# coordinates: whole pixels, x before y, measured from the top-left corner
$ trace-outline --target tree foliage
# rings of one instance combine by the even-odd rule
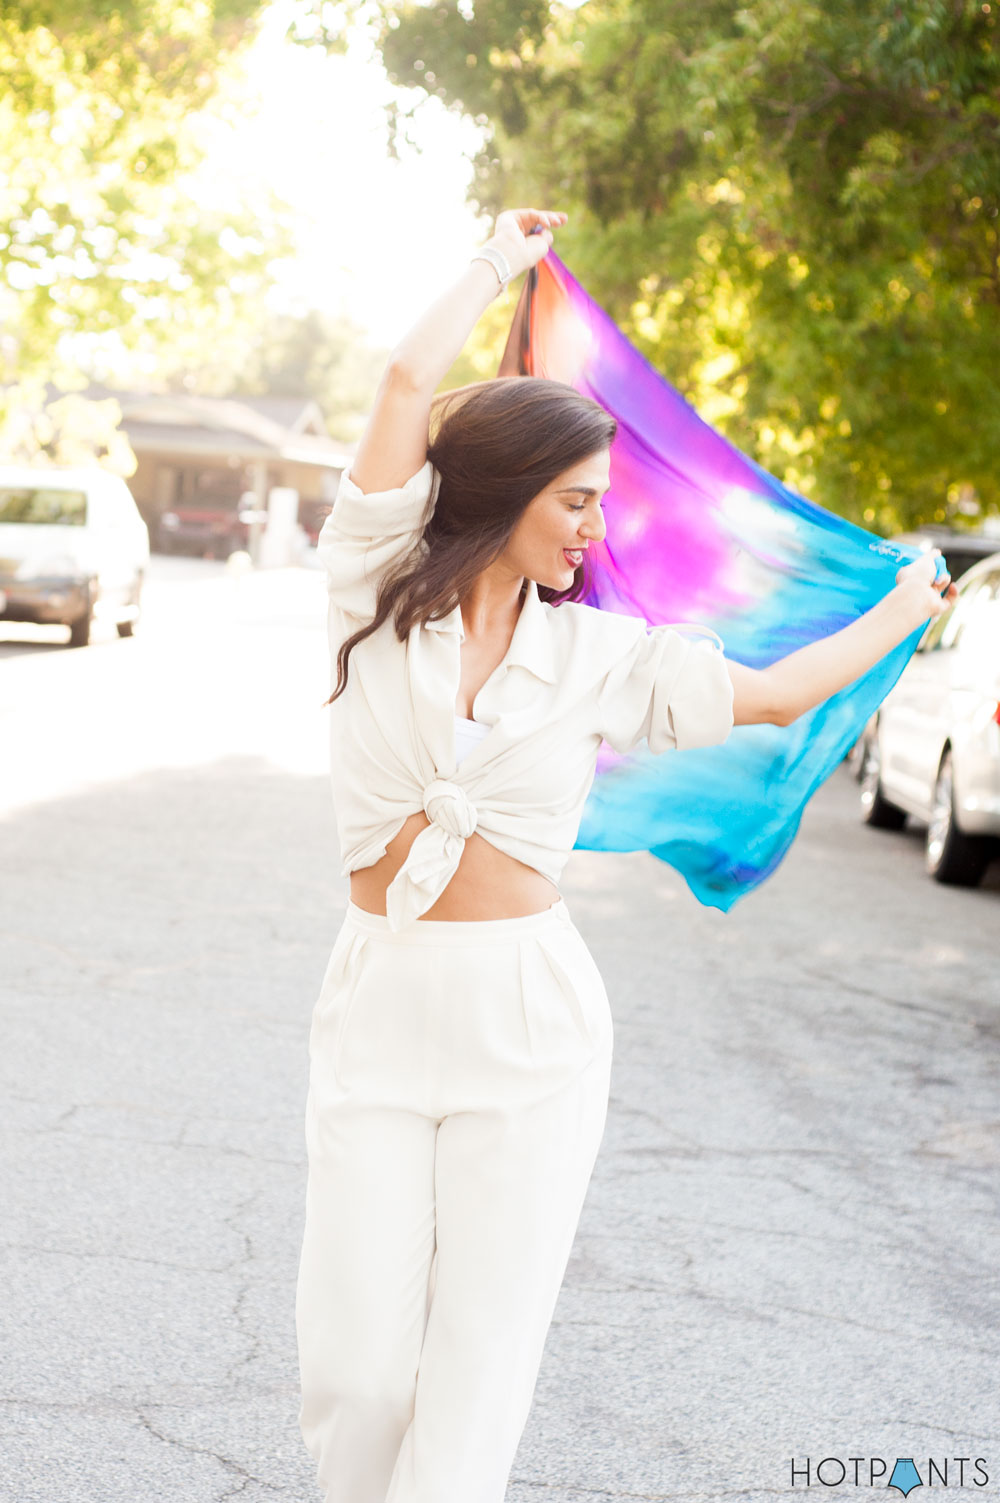
[[[0,453],[6,461],[34,465],[88,465],[97,463],[123,477],[130,477],[137,469],[137,460],[128,438],[121,428],[122,410],[115,399],[91,400],[76,390],[53,396],[40,377],[26,379],[7,389],[4,402],[0,406]]]
[[[650,360],[736,442],[788,482],[827,505],[886,530],[951,513],[957,495],[975,493],[986,510],[1000,507],[996,457],[1000,450],[1000,69],[995,52],[996,0],[843,0],[840,5],[753,0],[739,8],[717,0],[592,0],[575,11],[543,0],[466,0],[461,5],[387,0],[379,6],[379,43],[391,79],[414,89],[409,107],[394,107],[392,129],[405,136],[410,115],[430,93],[488,126],[488,139],[475,164],[474,197],[490,213],[522,201],[566,209],[571,223],[557,235],[558,251]]]
[[[350,319],[313,310],[262,314],[257,323],[242,325],[239,335],[212,352],[212,357],[176,368],[167,374],[168,385],[209,395],[309,396],[320,406],[330,435],[348,444],[361,436],[389,350],[372,346],[365,331]]]
[[[199,160],[192,121],[212,97],[230,58],[254,34],[259,0],[15,0],[0,12],[0,143],[5,169],[0,186],[0,365],[5,383],[42,373],[61,379],[73,362],[65,335],[113,335],[126,346],[181,340],[186,329],[204,329],[260,286],[280,241],[253,221],[234,222],[190,199],[184,176]]]

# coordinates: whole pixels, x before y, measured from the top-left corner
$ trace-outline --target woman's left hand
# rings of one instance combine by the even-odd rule
[[[898,569],[895,587],[866,612],[838,631],[816,640],[759,670],[727,662],[734,689],[734,718],[736,724],[772,723],[784,726],[860,677],[931,618],[941,616],[954,602],[958,594],[947,573],[936,579],[938,549]]]
[[[916,560],[902,567],[896,574],[896,587],[913,611],[916,624],[944,613],[957,600],[957,591],[948,574],[936,578],[936,559],[941,556],[941,550],[935,549],[924,554]]]

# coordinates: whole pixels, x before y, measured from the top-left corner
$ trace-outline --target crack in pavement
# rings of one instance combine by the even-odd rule
[[[203,1264],[190,1264],[108,1250],[80,1250],[56,1248],[15,1242],[5,1242],[1,1244],[5,1250],[22,1251],[35,1254],[82,1259],[103,1260],[117,1260],[166,1268],[187,1273],[216,1275],[230,1272],[243,1261],[242,1256],[223,1265],[213,1267]]]
[[[542,1481],[522,1477],[516,1478],[511,1476],[510,1483],[536,1490],[558,1491],[570,1495],[648,1500],[648,1503],[674,1503],[682,1496],[677,1493],[656,1492],[652,1493],[608,1487],[588,1487],[584,1485]],[[783,1488],[744,1488],[707,1491],[693,1491],[686,1489],[682,1497],[687,1501],[701,1499],[743,1499],[763,1497],[786,1497],[788,1490]]]
[[[247,1274],[247,1267],[255,1261],[254,1243],[250,1233],[237,1225],[237,1221],[244,1216],[255,1206],[263,1191],[258,1188],[245,1195],[223,1219],[223,1225],[242,1239],[242,1252],[234,1261],[231,1267],[244,1269],[244,1276],[238,1288],[230,1313],[240,1338],[247,1344],[248,1349],[244,1356],[233,1361],[226,1372],[226,1380],[235,1383],[235,1374],[255,1361],[261,1353],[261,1339],[259,1331],[250,1324],[245,1306],[254,1282]]]
[[[173,1438],[158,1430],[148,1415],[137,1407],[130,1411],[137,1416],[143,1428],[157,1441],[191,1455],[204,1456],[215,1461],[234,1477],[242,1480],[235,1492],[231,1489],[220,1495],[219,1503],[225,1498],[235,1496],[252,1482],[279,1496],[288,1492],[287,1488],[269,1482],[253,1473],[233,1459],[211,1449]]]
[[[865,1426],[897,1426],[907,1432],[919,1429],[959,1438],[963,1442],[969,1440],[982,1440],[994,1442],[1000,1439],[1000,1434],[978,1432],[966,1430],[958,1431],[927,1421],[916,1420],[911,1414],[905,1417],[869,1418],[867,1413],[864,1420]],[[833,1415],[817,1416],[817,1424],[827,1423],[842,1429],[844,1422],[843,1412]]]

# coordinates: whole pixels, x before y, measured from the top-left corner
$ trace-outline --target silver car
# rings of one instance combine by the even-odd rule
[[[927,825],[926,866],[937,881],[963,885],[977,885],[998,848],[1000,833],[1000,552],[969,568],[958,584],[958,598],[950,610],[930,624],[906,669],[864,732],[861,757],[861,803],[863,819],[872,826],[899,830],[909,814]]]
[[[95,466],[78,469],[2,465],[0,469],[0,630],[5,621],[66,625],[70,628],[69,645],[82,647],[88,643],[94,618],[115,623],[119,636],[131,636],[140,614],[141,589],[150,558],[148,529],[124,480]]]

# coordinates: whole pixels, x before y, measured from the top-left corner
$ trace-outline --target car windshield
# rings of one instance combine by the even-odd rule
[[[0,487],[0,523],[34,524],[83,525],[86,519],[86,492],[59,488],[31,487]]]
[[[921,651],[931,651],[957,647],[962,640],[974,639],[977,645],[982,640],[995,651],[1000,642],[1000,574],[979,575],[959,587],[959,597],[950,608],[932,622],[920,644]]]

